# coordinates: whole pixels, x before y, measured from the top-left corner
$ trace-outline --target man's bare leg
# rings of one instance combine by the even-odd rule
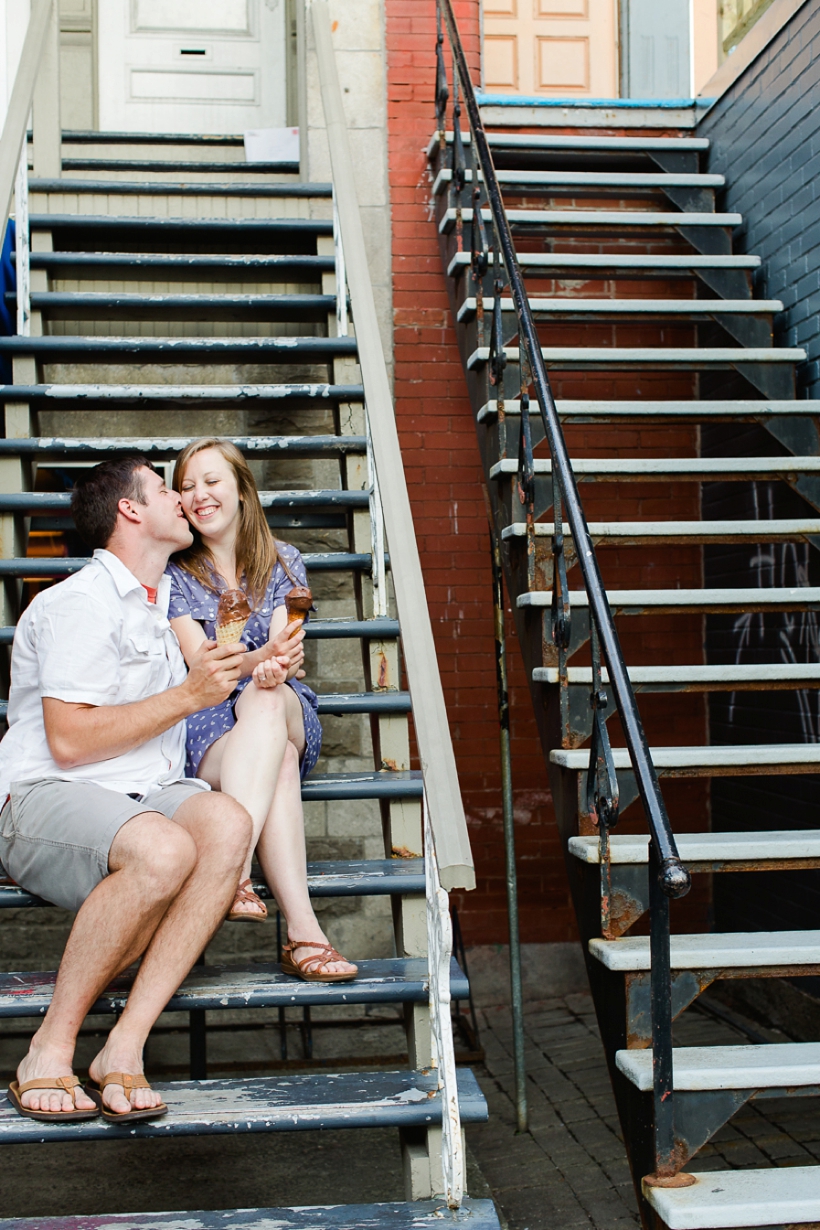
[[[185,801],[176,812],[173,820],[192,837],[197,850],[196,865],[157,927],[149,943],[125,1009],[100,1052],[89,1067],[90,1076],[97,1081],[110,1072],[143,1073],[143,1048],[152,1026],[218,928],[232,902],[251,839],[251,820],[244,808],[226,795],[201,793]],[[109,1085],[104,1093],[106,1105],[116,1113],[126,1113],[132,1105],[140,1110],[160,1104],[162,1095],[147,1089],[132,1091],[130,1104],[120,1086]]]
[[[144,952],[170,904],[196,866],[197,845],[186,830],[161,814],[147,811],[126,822],[116,836],[108,859],[111,872],[91,893],[78,912],[60,966],[51,1006],[17,1072],[19,1082],[72,1074],[72,1064],[78,1031],[87,1013],[109,982]],[[72,1096],[61,1090],[32,1090],[21,1098],[28,1109],[56,1112],[72,1110]],[[77,1109],[93,1109],[94,1103],[80,1090],[75,1091]]]

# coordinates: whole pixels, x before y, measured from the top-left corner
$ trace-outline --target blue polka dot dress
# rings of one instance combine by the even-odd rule
[[[276,541],[277,556],[286,563],[290,576],[278,559],[261,604],[252,613],[240,639],[251,652],[267,643],[273,611],[284,604],[286,596],[295,585],[307,586],[307,576],[301,555],[295,547]],[[215,578],[216,590],[209,589],[172,561],[166,571],[172,580],[168,619],[188,614],[201,625],[208,638],[214,640],[219,590],[226,588],[221,578]],[[240,681],[231,696],[220,704],[189,716],[187,720],[187,776],[194,777],[207,748],[236,725],[234,707],[239,695],[253,680],[248,676]],[[301,779],[305,779],[315,766],[321,750],[322,734],[316,694],[302,681],[292,679],[285,685],[293,689],[302,705],[306,743],[300,764]]]

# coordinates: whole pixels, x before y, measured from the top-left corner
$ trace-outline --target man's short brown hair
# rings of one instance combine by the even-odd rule
[[[90,549],[105,548],[116,529],[119,501],[126,498],[142,505],[147,503],[139,470],[143,468],[155,470],[148,458],[138,454],[128,454],[100,463],[77,480],[72,494],[71,509],[76,528],[84,542]]]

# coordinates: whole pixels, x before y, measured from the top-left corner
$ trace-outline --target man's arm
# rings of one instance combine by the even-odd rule
[[[46,736],[52,756],[60,768],[67,769],[110,759],[129,752],[163,733],[191,714],[220,703],[230,695],[239,679],[244,646],[232,645],[219,646],[207,640],[194,655],[187,678],[182,684],[140,701],[118,706],[70,703],[45,695],[42,701]]]

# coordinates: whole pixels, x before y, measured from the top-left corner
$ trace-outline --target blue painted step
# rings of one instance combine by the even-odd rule
[[[218,1010],[297,1006],[382,1003],[426,1003],[428,999],[428,966],[425,958],[392,959],[358,961],[360,975],[351,983],[309,983],[282,973],[279,965],[250,963],[234,966],[203,966],[194,969],[168,1004],[166,1011]],[[43,1016],[51,1001],[57,971],[0,973],[0,1018]],[[114,980],[90,1011],[94,1014],[106,1015],[120,1012],[124,1008],[134,975],[128,972]],[[468,982],[453,958],[450,973],[453,999],[467,999],[469,992]]]
[[[441,1123],[441,1100],[435,1071],[412,1071],[298,1074],[269,1078],[154,1083],[169,1107],[169,1113],[161,1119],[129,1126],[99,1119],[77,1123],[50,1124],[37,1122],[19,1115],[7,1099],[0,1100],[0,1143],[37,1143],[176,1135],[180,1136],[366,1127],[428,1127]],[[485,1122],[488,1116],[485,1100],[471,1069],[457,1070],[459,1104],[463,1123]]]
[[[466,1199],[459,1210],[449,1210],[442,1201],[395,1202],[378,1204],[236,1210],[98,1215],[89,1216],[7,1219],[0,1220],[0,1230],[179,1230],[184,1223],[185,1230],[423,1230],[451,1226],[462,1227],[466,1230],[499,1230],[500,1224],[492,1201]]]
[[[257,362],[301,363],[306,359],[317,361],[357,355],[357,343],[354,337],[271,336],[249,337],[170,337],[59,335],[28,337],[15,335],[0,338],[0,353],[8,355],[32,355],[37,358],[76,362],[77,355],[94,355],[97,362],[114,361],[122,356],[136,355],[174,361],[178,356],[197,357],[218,360],[240,357]]]

